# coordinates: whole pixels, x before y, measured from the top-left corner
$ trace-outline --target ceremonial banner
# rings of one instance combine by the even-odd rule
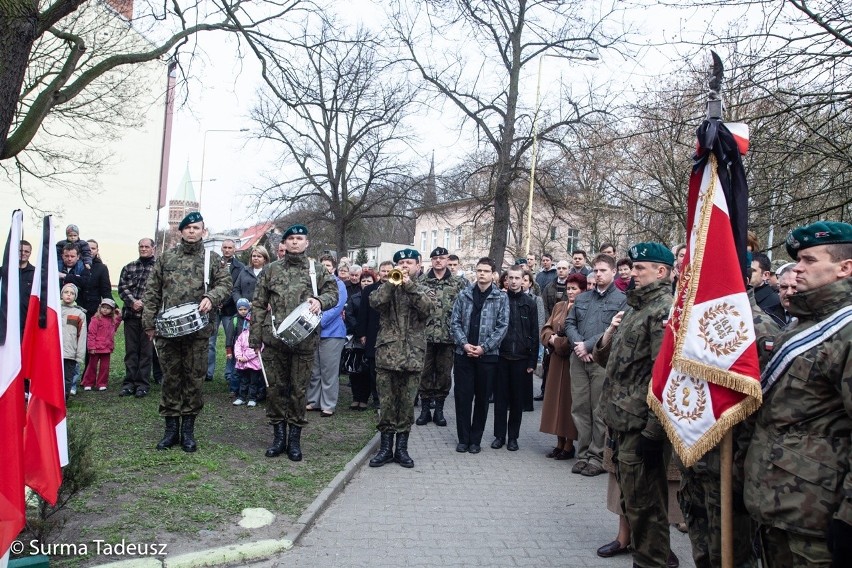
[[[24,469],[26,485],[35,491],[51,505],[55,505],[62,479],[61,468],[68,464],[68,454],[61,335],[61,310],[59,296],[59,283],[56,245],[51,216],[46,216],[44,222],[40,255],[34,278],[23,339],[22,376],[30,379],[30,397],[27,409],[24,437]]]
[[[0,462],[3,472],[0,476],[0,566],[5,566],[10,546],[25,525],[25,496],[23,463],[24,396],[23,381],[19,376],[21,367],[19,265],[19,251],[22,234],[22,212],[17,210],[13,213],[9,237],[3,254],[0,278]]]
[[[762,400],[759,365],[752,314],[746,288],[747,184],[740,154],[747,149],[747,126],[731,124],[728,128],[719,120],[707,119],[698,130],[699,143],[689,184],[687,248],[671,315],[665,331],[661,350],[655,364],[647,402],[663,424],[675,450],[686,466],[692,465],[719,442],[727,431],[758,408]]]

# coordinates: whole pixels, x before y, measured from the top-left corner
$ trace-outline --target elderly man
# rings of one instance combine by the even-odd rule
[[[150,388],[149,379],[151,373],[153,344],[142,328],[143,297],[147,282],[154,267],[154,241],[149,238],[143,238],[138,243],[139,258],[122,267],[118,284],[118,293],[124,304],[122,312],[125,346],[125,378],[119,396],[135,396],[139,398],[146,396]]]
[[[360,277],[363,270],[362,266],[354,263],[349,269],[349,277],[347,282],[344,282],[347,293],[347,298],[361,291],[360,290]]]
[[[779,298],[784,311],[784,320],[786,325],[790,325],[795,319],[789,312],[790,302],[790,296],[796,293],[796,274],[792,269],[796,263],[789,263],[780,267],[777,273]]]
[[[763,404],[754,416],[755,428],[745,460],[745,506],[760,526],[760,544],[765,566],[852,566],[852,456],[852,277],[852,224],[822,221],[792,230],[786,240],[787,253],[795,259],[796,293],[788,297],[790,314],[798,318],[798,323],[780,334],[775,343],[773,357],[762,374]]]

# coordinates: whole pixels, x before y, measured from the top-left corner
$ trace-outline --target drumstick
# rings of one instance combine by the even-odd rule
[[[262,358],[262,354],[258,351],[258,356],[260,363],[261,371],[265,382],[265,386],[269,389],[269,385],[265,369]]]

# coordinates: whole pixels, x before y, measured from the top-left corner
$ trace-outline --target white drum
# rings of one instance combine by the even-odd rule
[[[316,329],[320,322],[321,316],[310,311],[310,303],[306,301],[295,308],[280,325],[276,327],[273,317],[273,335],[286,343],[289,347],[293,348],[307,338]]]
[[[186,303],[166,309],[155,319],[155,327],[157,335],[161,337],[170,338],[178,337],[190,334],[203,329],[208,323],[208,318],[207,314],[201,314],[198,310],[199,305],[195,303]]]

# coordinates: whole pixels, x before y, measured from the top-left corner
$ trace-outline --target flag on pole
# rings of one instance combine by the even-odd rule
[[[699,143],[689,184],[687,220],[687,247],[671,316],[665,330],[661,350],[654,367],[647,401],[664,426],[675,450],[686,466],[691,466],[718,443],[727,431],[757,409],[762,401],[758,357],[752,313],[746,289],[747,184],[741,157],[748,145],[747,126],[739,124],[724,125],[720,119],[707,119],[698,130]]]
[[[23,379],[19,376],[21,370],[19,254],[23,215],[19,209],[12,213],[11,227],[3,254],[0,276],[0,463],[4,472],[0,477],[0,559],[0,566],[4,566],[12,543],[25,525],[25,496],[23,462],[24,398]]]
[[[24,433],[24,471],[26,484],[49,503],[55,505],[62,479],[61,468],[68,464],[68,455],[61,333],[61,312],[59,296],[59,281],[55,239],[51,215],[44,218],[40,258],[36,268],[27,316],[22,349],[22,376],[30,380],[30,397],[27,409]]]

